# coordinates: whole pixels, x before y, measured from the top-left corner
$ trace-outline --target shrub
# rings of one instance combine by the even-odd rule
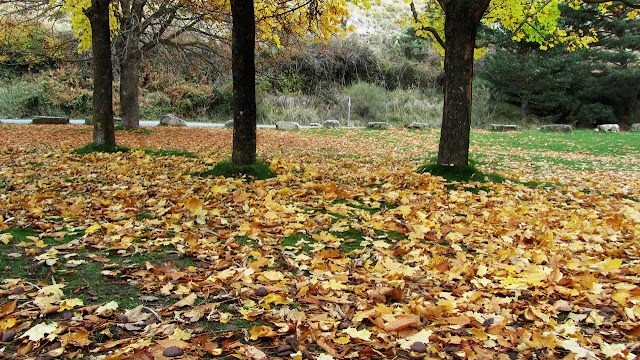
[[[32,116],[38,114],[48,114],[53,115],[52,110],[53,105],[46,95],[45,87],[37,83],[20,79],[4,84],[0,89],[0,113],[3,117],[16,118],[23,118]]]
[[[351,110],[352,117],[366,122],[371,121],[382,121],[382,115],[385,111],[384,106],[386,97],[385,90],[380,86],[362,82],[358,82],[346,89],[346,93],[350,96],[352,105]]]
[[[594,103],[590,104],[582,105],[574,119],[576,127],[585,128],[591,128],[601,124],[615,123],[617,122],[615,114],[611,107],[598,103]]]

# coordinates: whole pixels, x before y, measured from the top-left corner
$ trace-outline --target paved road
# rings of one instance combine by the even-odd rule
[[[224,127],[224,124],[211,123],[191,122],[187,122],[187,127]],[[31,124],[31,119],[0,119],[0,122],[5,123],[27,124]],[[140,121],[140,126],[150,126],[148,127],[158,126],[159,122],[157,121]],[[70,120],[70,123],[75,124],[83,124],[86,122],[83,120]],[[275,128],[275,125],[258,125],[259,128]]]

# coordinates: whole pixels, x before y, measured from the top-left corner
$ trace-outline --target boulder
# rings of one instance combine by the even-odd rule
[[[429,124],[427,123],[420,123],[414,122],[407,126],[408,129],[412,129],[421,130],[429,129]]]
[[[633,132],[640,132],[640,123],[635,123],[631,126],[630,131]]]
[[[550,125],[545,125],[541,126],[540,131],[561,132],[570,132],[574,129],[572,125],[564,124],[548,124]]]
[[[600,132],[608,133],[611,132],[619,133],[620,132],[620,128],[618,124],[600,124],[602,125],[598,125],[596,130]]]
[[[227,128],[233,128],[234,124],[234,120],[232,119],[230,120],[229,120],[224,123],[224,127]]]
[[[390,126],[388,122],[370,122],[367,124],[367,128],[378,129],[390,129]]]
[[[297,122],[281,121],[277,123],[276,124],[276,129],[283,130],[296,130],[300,128],[300,126]]]
[[[328,128],[340,128],[341,126],[339,121],[337,120],[325,120],[322,125],[323,127]]]
[[[168,113],[170,114],[163,116],[159,123],[159,126],[186,126],[186,122],[173,114]]]
[[[37,116],[32,119],[32,123],[35,124],[43,125],[58,124],[69,124],[70,122],[68,117],[64,117],[44,116]]]
[[[495,124],[490,124],[490,129],[491,131],[502,132],[516,131],[520,131],[520,127],[517,125],[496,124]]]
[[[309,126],[313,128],[318,128],[322,127],[322,124],[318,123],[310,123]]]

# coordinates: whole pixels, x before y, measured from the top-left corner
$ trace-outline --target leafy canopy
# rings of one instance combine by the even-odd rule
[[[482,23],[490,28],[499,28],[511,32],[513,40],[538,43],[543,50],[559,45],[570,51],[585,47],[598,41],[598,33],[593,29],[575,29],[571,27],[560,27],[559,22],[561,15],[559,7],[563,3],[576,8],[584,1],[574,0],[565,2],[557,0],[493,0],[482,19]],[[416,11],[416,6],[413,0],[408,0],[412,6],[413,14],[409,24],[416,29],[416,36],[439,38],[444,39],[444,24],[445,14],[438,0],[425,0],[425,7],[423,12]],[[640,10],[628,8],[622,3],[610,1],[598,4],[598,8],[602,13],[611,11],[624,12],[628,18],[635,18]],[[476,58],[486,53],[486,44],[480,44],[476,50]],[[443,50],[441,44],[435,44]]]
[[[345,26],[349,14],[346,0],[318,1],[290,0],[286,1],[268,0],[259,0],[255,2],[256,24],[256,35],[258,40],[263,43],[268,43],[280,47],[284,39],[291,37],[298,38],[310,33],[318,40],[330,41],[334,36],[341,36],[352,29]],[[203,20],[211,24],[218,25],[210,27],[219,36],[230,38],[230,31],[231,13],[229,0],[211,0],[207,1],[193,0],[179,0],[170,2],[156,1],[149,1],[147,7],[157,7],[176,8],[180,11],[193,13],[201,15]],[[74,35],[80,40],[79,51],[83,52],[88,50],[91,46],[91,30],[89,22],[83,11],[91,6],[91,0],[74,1],[70,0],[51,0],[52,5],[60,6],[71,15],[71,23]],[[112,36],[116,35],[120,26],[117,20],[122,18],[122,11],[116,2],[111,5],[112,10],[110,16]],[[369,0],[355,1],[359,6],[366,7],[370,5]]]

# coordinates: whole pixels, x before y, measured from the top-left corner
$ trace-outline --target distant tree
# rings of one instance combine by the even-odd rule
[[[56,9],[51,7],[49,0],[20,0],[14,1],[0,0],[0,69],[7,75],[19,74],[54,67],[60,63],[71,60],[78,60],[75,56],[75,42],[70,39],[70,34],[63,32],[55,31],[56,23],[60,21]]]
[[[113,100],[112,87],[113,79],[111,55],[111,34],[109,22],[110,4],[110,0],[91,0],[91,6],[83,10],[91,24],[93,71],[93,116],[94,124],[93,139],[95,145],[116,146],[113,112]]]
[[[139,102],[139,89],[140,69],[143,56],[158,46],[202,53],[209,52],[203,57],[213,62],[210,55],[220,35],[206,27],[207,23],[225,20],[224,9],[212,8],[202,5],[202,1],[172,0],[165,1],[155,0],[118,0],[113,2],[110,17],[110,22],[115,48],[115,55],[120,69],[120,87],[121,115],[124,127],[132,129],[138,128],[140,119]],[[83,10],[88,4],[88,0],[73,2],[64,2],[58,5],[71,14],[71,21],[75,34],[80,40],[79,51],[85,51],[92,47],[91,29]]]
[[[411,24],[416,30],[416,35],[434,38],[444,51],[445,95],[442,126],[438,154],[438,165],[467,165],[469,156],[469,142],[471,119],[472,88],[474,53],[482,54],[475,49],[480,45],[476,38],[481,22],[492,27],[500,27],[514,33],[514,39],[540,43],[544,48],[559,44],[572,49],[580,48],[598,40],[592,32],[568,31],[559,27],[560,10],[558,1],[538,0],[425,0],[426,7],[423,12],[418,12],[414,1],[409,2],[412,16]],[[590,0],[600,3],[599,10],[604,11],[615,6],[611,1]],[[638,14],[638,9],[631,9],[625,16],[632,17]],[[629,1],[630,5],[621,5],[627,9],[637,3]],[[574,5],[580,1],[571,1]]]
[[[640,47],[640,23],[627,18],[626,14],[603,13],[593,5],[585,4],[578,8],[561,6],[562,16],[560,26],[584,31],[595,31],[599,40],[587,48],[569,52],[562,48],[555,48],[544,51],[536,44],[526,42],[504,41],[497,44],[495,53],[488,56],[485,63],[485,71],[478,75],[490,82],[495,90],[506,100],[520,105],[523,121],[529,113],[564,122],[571,122],[580,127],[591,127],[601,123],[619,121],[635,109],[640,91],[640,74],[636,66],[638,58],[633,50]],[[504,38],[506,33],[502,31],[496,36]]]

